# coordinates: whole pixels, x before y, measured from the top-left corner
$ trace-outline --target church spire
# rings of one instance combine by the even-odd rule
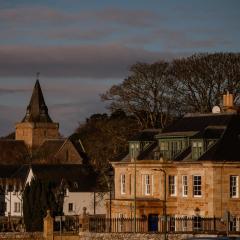
[[[41,88],[39,81],[39,75],[40,73],[38,71],[36,81],[32,94],[30,102],[27,108],[26,114],[22,122],[52,122],[52,121],[48,113],[48,109],[45,103],[45,102]]]

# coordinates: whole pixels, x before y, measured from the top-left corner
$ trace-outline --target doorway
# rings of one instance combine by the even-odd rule
[[[148,231],[151,232],[157,232],[158,230],[158,214],[149,214],[148,217]]]

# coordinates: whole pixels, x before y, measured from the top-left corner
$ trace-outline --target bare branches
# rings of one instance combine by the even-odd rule
[[[132,66],[130,70],[131,75],[120,84],[116,86],[111,87],[110,90],[101,96],[103,100],[107,100],[111,102],[110,105],[110,109],[114,110],[121,109],[128,114],[135,116],[142,128],[154,128],[159,127],[163,128],[169,120],[167,119],[170,115],[169,112],[173,109],[168,106],[171,101],[170,94],[169,82],[170,82],[168,71],[169,71],[169,63],[162,61],[157,63],[151,64],[142,63],[138,63]],[[162,121],[158,120],[162,119]]]
[[[223,94],[227,90],[233,94],[235,98],[235,102],[239,102],[240,90],[240,54],[226,53],[216,53],[214,54],[196,54],[187,58],[177,59],[169,63],[162,61],[153,64],[139,63],[134,64],[131,68],[129,77],[124,80],[121,84],[113,86],[104,94],[101,96],[103,100],[111,102],[109,106],[111,110],[121,109],[126,113],[135,116],[142,128],[154,128],[158,127],[163,128],[171,121],[174,116],[178,116],[188,112],[202,112],[200,113],[210,112],[214,105],[219,105]]]

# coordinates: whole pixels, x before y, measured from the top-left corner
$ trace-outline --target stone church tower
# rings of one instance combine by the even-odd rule
[[[52,121],[48,113],[48,109],[45,103],[39,80],[37,80],[35,84],[30,102],[27,108],[25,116],[21,122],[16,124],[16,140],[23,140],[30,150],[38,148],[45,140],[50,139],[59,139],[60,136],[59,131],[59,124]]]

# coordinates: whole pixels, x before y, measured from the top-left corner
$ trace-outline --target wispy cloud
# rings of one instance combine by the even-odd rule
[[[30,90],[29,89],[25,89],[15,88],[0,88],[0,95],[9,94],[13,94],[22,92],[26,92]]]
[[[1,76],[32,76],[33,72],[41,71],[46,76],[67,76],[69,77],[74,76],[90,78],[111,78],[124,77],[129,69],[129,67],[137,61],[151,62],[159,60],[161,58],[170,58],[175,56],[174,54],[166,53],[153,52],[142,49],[131,48],[114,44],[110,45],[104,45],[100,46],[92,45],[81,46],[61,47],[50,46],[44,47],[33,47],[29,46],[23,47],[11,46],[0,47],[0,72]]]
[[[18,8],[14,8],[0,9],[0,20],[2,23],[17,24],[17,25],[24,24],[30,25],[34,23],[35,22],[53,22],[58,23],[62,21],[70,21],[74,20],[74,16],[71,15],[62,11],[57,10],[46,7],[16,7]]]
[[[68,12],[64,10],[59,10],[47,7],[37,6],[39,7],[28,7],[24,6],[26,7],[21,7],[4,9],[0,9],[0,19],[2,22],[16,24],[18,25],[23,24],[31,25],[35,22],[44,23],[62,23],[60,22],[69,23],[76,23],[76,21],[84,21],[84,23],[94,21],[101,21],[107,23],[121,24],[125,24],[129,26],[140,27],[152,25],[157,20],[163,19],[156,12],[149,10],[131,10],[123,8],[108,8],[95,10],[79,11],[81,10]]]

